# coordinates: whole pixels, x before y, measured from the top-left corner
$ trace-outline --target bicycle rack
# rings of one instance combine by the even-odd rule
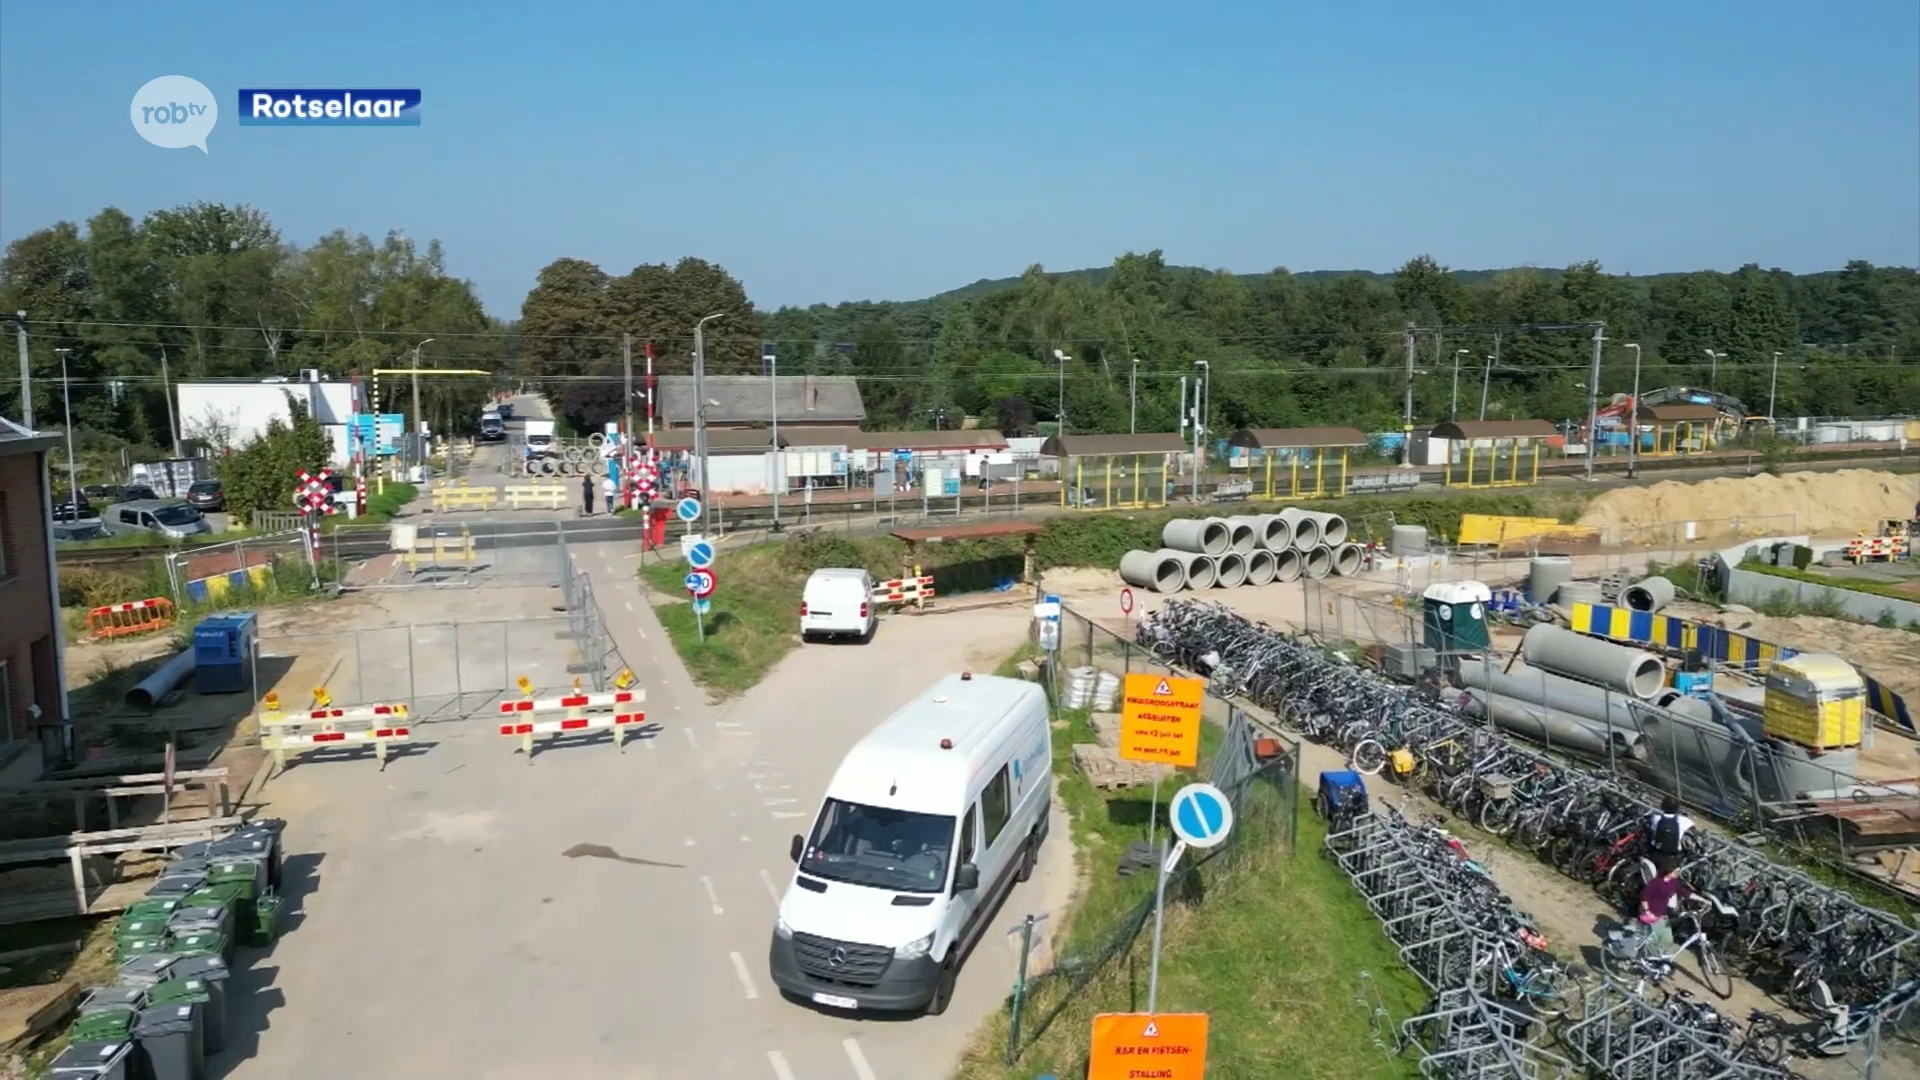
[[[1588,1000],[1581,1019],[1562,1030],[1560,1043],[1595,1075],[1620,1080],[1634,1080],[1679,1077],[1704,1080],[1786,1080],[1791,1075],[1783,1069],[1736,1060],[1727,1046],[1717,1043],[1706,1032],[1681,1022],[1667,1011],[1610,979]]]

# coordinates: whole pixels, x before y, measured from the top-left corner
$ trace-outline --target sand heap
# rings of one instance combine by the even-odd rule
[[[1695,483],[1665,481],[1644,487],[1619,488],[1602,494],[1590,504],[1578,523],[1602,528],[1610,541],[1623,542],[1665,540],[1667,523],[1697,521],[1696,536],[1809,534],[1815,536],[1842,536],[1877,527],[1882,519],[1909,517],[1920,497],[1920,477],[1857,469],[1828,472],[1796,472],[1780,476],[1764,475],[1740,478],[1717,478]]]

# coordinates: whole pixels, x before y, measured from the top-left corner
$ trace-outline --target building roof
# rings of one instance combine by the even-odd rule
[[[1169,453],[1188,452],[1192,447],[1177,433],[1144,433],[1128,435],[1071,435],[1049,437],[1039,450],[1043,456],[1062,457],[1105,456],[1120,456],[1136,454]]]
[[[708,424],[768,423],[773,414],[769,382],[777,384],[771,391],[778,394],[778,414],[782,420],[813,423],[836,422],[857,426],[867,417],[856,379],[851,376],[776,376],[725,375],[705,377],[705,392],[709,403],[705,414]],[[658,415],[676,425],[691,425],[695,419],[692,376],[663,376],[658,379],[659,403]]]
[[[59,444],[59,436],[29,429],[11,420],[0,416],[0,455],[22,454],[44,452]]]
[[[1641,422],[1665,423],[1715,421],[1721,417],[1721,411],[1713,405],[1685,403],[1666,404],[1642,404],[1638,410]]]
[[[772,445],[770,432],[763,428],[746,429],[709,429],[706,434],[709,452],[744,452],[770,449]],[[656,449],[667,451],[691,451],[694,447],[694,430],[688,429],[654,433],[653,444]],[[783,431],[781,441],[783,446],[792,444]]]
[[[870,432],[851,427],[812,427],[781,431],[783,444],[803,447],[844,446],[850,449],[969,450],[1003,450],[1008,443],[999,431],[987,429],[965,429]]]
[[[1435,425],[1430,433],[1432,438],[1453,440],[1541,438],[1557,435],[1557,431],[1551,423],[1543,420],[1502,420],[1498,421],[1450,421]]]
[[[1362,447],[1368,445],[1367,437],[1357,429],[1342,427],[1311,427],[1307,428],[1242,429],[1233,433],[1228,440],[1230,446],[1255,449]]]

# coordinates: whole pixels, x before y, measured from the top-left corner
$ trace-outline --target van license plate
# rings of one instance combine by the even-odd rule
[[[848,1010],[855,1010],[859,1007],[856,999],[822,993],[813,993],[812,1002],[830,1007]]]

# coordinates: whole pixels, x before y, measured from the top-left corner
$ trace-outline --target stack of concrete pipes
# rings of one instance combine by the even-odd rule
[[[1340,515],[1287,508],[1277,514],[1171,520],[1163,529],[1161,550],[1128,552],[1120,562],[1120,574],[1127,584],[1161,593],[1291,582],[1303,576],[1318,579],[1333,574],[1345,576],[1359,573],[1363,559],[1359,545],[1347,542],[1348,525]]]

